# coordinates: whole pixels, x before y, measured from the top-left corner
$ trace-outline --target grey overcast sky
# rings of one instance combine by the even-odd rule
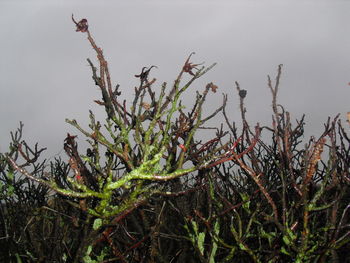
[[[350,94],[350,62],[349,58],[350,38],[350,1],[301,1],[263,1],[244,0],[240,1],[208,1],[204,0],[170,1],[165,0],[91,1],[52,0],[38,1],[0,0],[0,121],[0,152],[7,151],[10,138],[9,131],[17,129],[20,120],[24,122],[24,139],[48,148],[47,154],[52,155],[60,152],[67,132],[80,134],[66,123],[64,118],[74,118],[87,126],[88,110],[99,111],[92,101],[100,98],[99,91],[92,81],[86,58],[95,59],[95,55],[86,39],[86,34],[76,33],[70,16],[73,12],[76,19],[88,18],[90,31],[109,62],[113,84],[121,84],[122,96],[130,100],[137,80],[134,76],[144,66],[157,65],[158,69],[152,70],[152,76],[157,78],[159,85],[164,81],[172,84],[189,52],[196,51],[193,62],[219,63],[216,67],[194,86],[192,92],[203,89],[205,83],[212,81],[219,86],[219,92],[210,97],[209,109],[221,104],[223,92],[229,94],[229,111],[232,120],[239,121],[238,102],[234,81],[238,81],[243,89],[248,91],[246,102],[248,117],[252,122],[271,123],[271,98],[267,83],[267,75],[275,76],[278,64],[284,64],[279,100],[292,114],[293,119],[299,118],[305,112],[308,134],[319,135],[328,116],[334,116],[339,112],[344,120],[346,112],[350,110],[349,102]]]

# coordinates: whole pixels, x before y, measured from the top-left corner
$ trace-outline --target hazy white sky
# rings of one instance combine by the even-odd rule
[[[349,59],[350,37],[350,1],[252,1],[248,0],[236,1],[169,1],[163,0],[131,1],[72,1],[68,0],[32,1],[0,0],[0,48],[1,52],[0,67],[0,151],[6,151],[10,139],[9,132],[17,128],[20,120],[24,122],[24,138],[48,148],[48,156],[60,152],[67,131],[76,134],[80,134],[64,122],[65,118],[74,118],[82,123],[87,122],[89,109],[99,111],[92,101],[101,97],[92,80],[86,58],[95,59],[95,55],[88,43],[85,34],[77,33],[71,19],[72,12],[77,19],[88,18],[89,28],[99,46],[103,48],[110,67],[113,83],[120,83],[124,98],[131,99],[137,80],[134,76],[143,66],[158,65],[151,75],[157,78],[159,85],[164,81],[172,84],[189,52],[196,51],[193,62],[219,63],[215,68],[193,87],[193,91],[202,90],[205,84],[212,81],[219,86],[218,93],[211,97],[208,108],[214,108],[221,103],[223,92],[229,94],[229,108],[231,119],[239,121],[238,98],[233,81],[238,81],[243,89],[248,91],[246,102],[248,118],[253,122],[269,123],[271,118],[271,99],[267,84],[267,75],[275,76],[278,64],[284,64],[279,100],[292,114],[292,118],[298,118],[305,112],[309,134],[319,134],[327,117],[341,113],[343,118],[349,109],[350,87],[350,66]]]

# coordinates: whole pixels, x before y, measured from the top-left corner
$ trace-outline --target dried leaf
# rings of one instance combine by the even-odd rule
[[[208,88],[209,87],[213,93],[217,93],[216,92],[218,88],[218,86],[214,84],[212,82],[208,84],[207,87]]]
[[[146,103],[147,102],[142,102],[141,106],[145,109],[148,110],[151,108],[150,104]]]
[[[196,64],[194,64],[190,62],[189,61],[190,57],[194,54],[196,53],[193,53],[195,52],[191,53],[189,57],[187,59],[183,67],[183,72],[189,73],[190,75],[195,76],[195,75],[192,71],[193,69],[197,69],[197,65],[198,66],[202,64],[204,63]]]
[[[76,26],[76,32],[83,32],[83,33],[88,31],[88,23],[87,19],[84,18],[82,19],[78,22],[76,22],[73,16],[73,13],[72,15],[72,19]]]
[[[246,97],[247,91],[243,89],[242,89],[240,90],[239,91],[239,96],[243,99]]]
[[[94,102],[100,105],[104,106],[107,105],[103,102],[98,100],[94,100]]]

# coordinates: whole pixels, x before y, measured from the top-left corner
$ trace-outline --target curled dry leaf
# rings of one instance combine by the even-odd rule
[[[142,102],[142,104],[141,104],[144,109],[149,110],[151,108],[150,104],[146,103],[147,102]]]
[[[149,68],[145,67],[143,67],[141,73],[137,75],[135,75],[135,77],[140,78],[141,81],[144,82],[142,81],[147,81],[148,77],[149,74],[152,68],[156,68],[158,67],[153,65]]]
[[[76,22],[73,16],[73,13],[72,15],[72,19],[76,26],[76,32],[83,32],[83,33],[88,31],[88,23],[87,19],[84,18],[82,19],[78,22]]]
[[[68,133],[67,132],[67,136],[64,141],[66,141],[64,142],[71,145],[75,145],[75,138],[77,138],[77,136],[75,135],[71,135]]]
[[[189,61],[190,57],[194,54],[195,54],[193,51],[187,59],[183,67],[183,72],[189,73],[190,75],[195,76],[195,75],[192,70],[195,69],[199,69],[196,67],[204,63],[194,64],[190,62]]]
[[[214,84],[212,82],[208,84],[207,83],[207,87],[209,87],[213,93],[217,93],[216,92],[218,88],[218,86]]]
[[[98,100],[94,100],[94,102],[100,105],[104,106],[107,105],[103,102]]]
[[[247,91],[243,89],[242,89],[240,90],[239,91],[239,96],[243,99],[246,97]]]
[[[188,73],[193,76],[195,75],[192,71],[193,69],[197,69],[197,66],[201,64],[194,64],[189,62],[185,64],[183,68],[183,71],[187,73]]]

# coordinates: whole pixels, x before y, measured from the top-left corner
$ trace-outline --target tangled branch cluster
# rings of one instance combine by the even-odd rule
[[[22,125],[12,137],[9,153],[0,154],[0,179],[2,191],[0,242],[5,241],[4,246],[9,255],[0,255],[0,259],[26,258],[33,261],[82,262],[302,262],[336,262],[341,255],[349,255],[350,230],[349,225],[349,187],[350,139],[338,116],[325,122],[324,131],[318,139],[312,138],[303,147],[304,115],[294,126],[289,112],[276,102],[283,65],[279,65],[275,82],[268,76],[268,86],[272,95],[272,126],[250,125],[247,119],[247,111],[244,103],[248,93],[236,82],[242,125],[241,131],[231,121],[226,109],[227,95],[223,96],[223,103],[208,116],[203,116],[203,109],[210,92],[216,93],[218,87],[210,81],[197,96],[192,108],[185,108],[181,100],[196,81],[216,65],[205,67],[190,61],[194,52],[186,59],[173,85],[162,84],[158,88],[156,79],[151,76],[154,65],[142,68],[140,73],[135,75],[140,81],[132,101],[121,100],[122,91],[112,83],[107,62],[101,48],[97,46],[89,30],[88,22],[85,18],[78,22],[72,17],[77,32],[85,33],[96,54],[98,66],[88,59],[94,83],[100,90],[103,98],[93,101],[105,109],[107,119],[102,124],[91,111],[89,129],[84,128],[75,120],[66,120],[86,137],[90,145],[85,154],[79,151],[76,135],[67,134],[64,144],[64,150],[68,157],[68,162],[57,159],[48,166],[44,162],[37,164],[43,149],[29,147],[22,138]],[[221,115],[225,123],[214,132],[208,140],[199,140],[198,129],[206,129],[207,122]],[[263,133],[271,139],[263,141]]]

